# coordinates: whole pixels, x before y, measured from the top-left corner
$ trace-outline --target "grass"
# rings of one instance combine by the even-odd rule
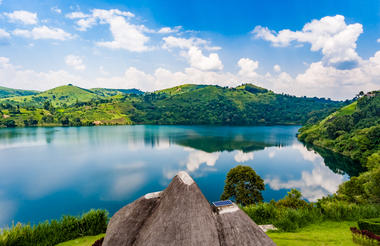
[[[57,246],[92,246],[93,243],[97,240],[105,236],[105,234],[98,234],[100,235],[92,236],[88,236],[79,238],[65,242],[55,245]]]
[[[352,242],[352,236],[349,228],[354,226],[358,226],[356,222],[348,221],[339,222],[331,221],[326,221],[324,222],[310,225],[296,232],[291,233],[287,232],[267,232],[268,236],[279,246],[302,246],[309,245],[311,246],[316,245],[320,246],[325,245],[339,245],[352,246],[357,245]],[[91,246],[96,240],[101,238],[105,236],[105,234],[99,234],[101,235],[84,237],[62,243],[61,243],[56,246]]]
[[[303,228],[296,232],[267,232],[268,236],[279,246],[298,246],[311,245],[309,246],[318,245],[318,246],[325,245],[343,245],[347,246],[351,245],[355,245],[352,240],[352,236],[349,228],[354,226],[358,226],[356,222],[348,221],[350,222],[344,221],[340,222],[330,221],[326,221],[324,222],[310,225]]]

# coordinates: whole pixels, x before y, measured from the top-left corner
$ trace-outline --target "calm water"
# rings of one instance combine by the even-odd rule
[[[292,188],[298,188],[309,201],[314,201],[322,196],[335,192],[341,183],[356,172],[348,164],[348,160],[330,153],[323,152],[322,156],[310,149],[310,151],[296,139],[295,135],[299,127],[291,126],[257,127],[204,127],[176,126],[109,126],[105,127],[35,128],[0,129],[0,227],[19,221],[35,223],[47,219],[59,218],[63,214],[76,215],[94,208],[105,208],[112,214],[126,204],[147,193],[164,189],[179,170],[187,170],[198,184],[209,201],[218,200],[223,190],[225,177],[229,169],[240,163],[251,166],[265,181],[266,189],[263,193],[265,200],[280,199]]]

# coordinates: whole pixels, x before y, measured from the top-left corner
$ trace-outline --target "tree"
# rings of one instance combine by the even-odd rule
[[[250,204],[258,203],[263,201],[261,191],[265,189],[264,182],[262,178],[258,175],[256,173],[251,167],[239,165],[231,169],[228,173],[223,193],[221,196],[222,201],[230,198],[234,200],[238,203],[244,206]]]
[[[306,208],[310,205],[307,202],[302,199],[302,195],[301,192],[296,189],[291,189],[284,198],[280,200],[276,203],[278,206],[294,208],[295,209],[302,208]]]

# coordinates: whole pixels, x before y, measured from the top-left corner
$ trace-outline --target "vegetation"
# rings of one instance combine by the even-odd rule
[[[27,126],[73,126],[107,124],[197,124],[222,125],[263,125],[286,124],[303,124],[307,122],[315,122],[348,102],[337,102],[326,99],[299,97],[281,94],[276,94],[271,91],[250,84],[246,84],[234,88],[206,85],[184,85],[149,93],[144,93],[135,89],[130,90],[97,88],[93,89],[85,89],[70,85],[59,87],[33,95],[12,97],[0,99],[0,126],[4,127]]]
[[[367,230],[374,233],[378,235],[380,235],[380,218],[375,218],[371,219],[363,219],[358,221],[358,226],[360,230]]]
[[[285,232],[271,231],[267,232],[268,236],[279,246],[302,246],[306,245],[311,246],[315,246],[326,245],[333,246],[337,245],[342,246],[353,246],[358,245],[353,242],[350,230],[349,229],[350,227],[355,225],[357,223],[350,221],[342,221],[338,222],[334,221],[326,221],[316,224],[311,224],[303,228],[296,232]]]
[[[38,93],[37,91],[26,90],[14,89],[4,87],[0,86],[0,98],[6,98],[19,96],[23,96],[34,95]]]
[[[353,241],[361,245],[379,245],[380,243],[380,236],[370,231],[366,230],[360,230],[355,227],[350,227],[350,229],[353,235]]]
[[[298,136],[301,141],[332,150],[347,156],[356,161],[363,167],[368,169],[356,177],[351,177],[351,179],[341,185],[334,199],[363,204],[368,203],[380,203],[380,166],[380,94],[378,90],[361,96],[356,102],[344,107],[327,117],[319,123],[301,128]]]
[[[325,148],[330,149],[334,151],[350,157],[350,158],[359,162],[363,165],[367,165],[367,161],[371,165],[379,161],[380,157],[380,92],[376,91],[363,96],[353,103],[344,107],[330,115],[318,123],[313,125],[308,125],[301,128],[298,137],[301,141]]]
[[[103,238],[106,235],[104,234],[98,234],[100,235],[92,236],[88,236],[79,238],[65,242],[55,245],[57,246],[92,246],[94,242],[98,240],[99,239]]]
[[[61,220],[53,220],[50,222],[47,221],[34,226],[18,224],[6,229],[0,230],[0,246],[12,246],[16,245],[31,246],[37,245],[42,246],[49,246],[84,236],[92,236],[105,233],[108,221],[108,213],[104,210],[92,210],[87,213],[82,215],[81,217],[69,216],[63,216]]]
[[[224,200],[232,198],[234,200],[238,203],[242,205],[254,204],[263,201],[261,191],[265,189],[264,182],[261,178],[251,167],[247,166],[238,165],[230,170],[227,175],[223,194],[221,195],[221,199]]]
[[[273,224],[282,231],[296,231],[310,224],[317,224],[326,221],[355,221],[366,218],[377,218],[380,214],[380,205],[368,204],[357,204],[340,201],[320,201],[316,203],[310,203],[305,206],[302,202],[299,207],[289,206],[283,206],[284,200],[288,199],[286,196],[284,199],[277,202],[272,201],[269,203],[262,203],[250,205],[241,208],[258,224]]]

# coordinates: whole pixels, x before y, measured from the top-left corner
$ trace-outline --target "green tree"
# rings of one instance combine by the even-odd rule
[[[302,199],[302,195],[301,192],[296,189],[291,189],[284,198],[280,200],[276,203],[278,206],[294,208],[294,209],[301,208],[306,208],[310,205],[307,202]]]
[[[247,166],[238,165],[230,170],[227,175],[227,177],[224,188],[224,192],[221,196],[221,200],[232,199],[238,203],[243,205],[243,206],[256,203],[264,201],[261,192],[261,191],[265,189],[264,182],[262,178],[258,175],[256,173],[251,167]]]

